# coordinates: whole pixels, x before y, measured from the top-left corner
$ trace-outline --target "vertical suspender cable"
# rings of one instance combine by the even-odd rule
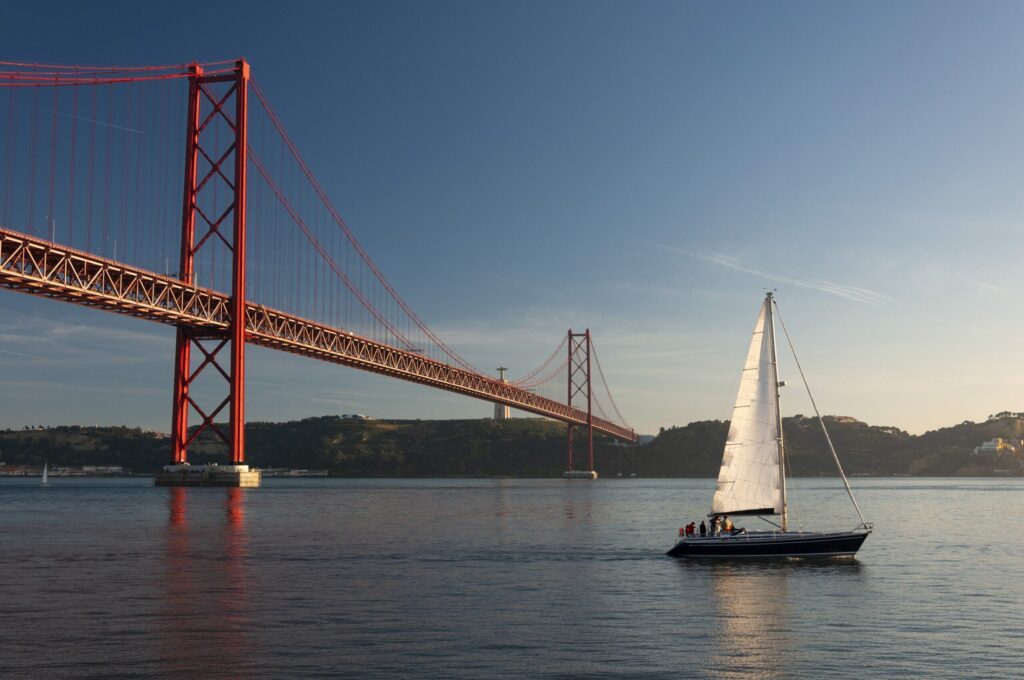
[[[92,248],[93,204],[95,177],[95,165],[97,114],[97,86],[91,86],[91,105],[89,155],[86,197],[87,204],[86,211],[86,250],[91,252]]]
[[[71,132],[71,144],[69,166],[68,206],[67,227],[67,245],[73,245],[74,190],[77,155],[77,140],[78,102],[80,87],[77,85],[72,88],[72,109]]]
[[[30,131],[29,183],[28,196],[28,207],[27,219],[28,223],[23,228],[30,233],[35,233],[34,215],[35,201],[37,142],[38,113],[39,109],[39,88],[34,88],[33,95]]]
[[[47,220],[44,230],[44,234],[48,234],[51,242],[55,240],[55,220],[54,213],[57,145],[57,113],[59,105],[59,88],[53,87],[53,105],[51,113],[50,140],[50,162],[48,200],[46,220]]]

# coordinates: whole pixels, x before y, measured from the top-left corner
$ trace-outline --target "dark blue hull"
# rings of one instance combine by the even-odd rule
[[[829,558],[854,556],[870,532],[862,530],[845,532],[824,533],[790,532],[755,532],[719,537],[691,537],[680,541],[666,554],[673,557],[724,558]]]

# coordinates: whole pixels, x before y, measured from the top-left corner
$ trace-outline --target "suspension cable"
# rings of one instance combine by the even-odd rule
[[[284,128],[269,102],[254,79],[250,79],[250,84],[254,93],[294,159],[336,224],[341,228],[357,252],[377,279],[406,314],[440,349],[454,361],[465,369],[478,374],[482,373],[450,349],[409,307],[385,278],[346,224],[311,171]]]
[[[632,429],[620,411],[609,388],[602,369],[597,353],[596,346],[593,341],[593,337],[591,335],[591,348],[598,371],[599,376],[613,408],[619,419],[621,424],[627,428]]]
[[[536,368],[528,374],[523,377],[513,381],[509,381],[514,385],[522,385],[528,382],[543,370],[559,353],[565,345],[568,339],[568,335],[563,335],[562,340],[553,352]]]

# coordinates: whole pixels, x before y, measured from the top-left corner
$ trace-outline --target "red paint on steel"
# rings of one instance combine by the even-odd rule
[[[568,357],[567,361],[568,371],[567,405],[572,407],[573,389],[573,334],[570,328],[567,335]],[[567,471],[573,470],[573,430],[574,424],[570,421],[567,425],[567,448],[568,452]]]
[[[247,89],[249,78],[248,64],[239,60],[230,78],[220,73],[208,74],[197,64],[192,66],[189,93],[187,146],[181,253],[181,281],[195,286],[195,255],[206,246],[213,247],[215,237],[230,250],[232,278],[227,328],[200,334],[180,327],[177,335],[173,411],[173,460],[177,463],[186,462],[188,445],[207,429],[228,445],[231,463],[244,462],[244,395],[246,324],[245,256],[246,234],[245,210]],[[189,392],[190,385],[203,373],[210,370],[218,372],[227,382],[227,396],[211,410],[200,405]],[[232,192],[232,202],[222,211],[215,197],[220,179],[227,184]],[[217,132],[223,123],[233,134],[233,142],[221,153],[217,140]],[[213,214],[208,216],[200,205],[199,196],[205,190],[214,192]],[[228,411],[229,430],[226,435],[214,420],[226,407]],[[201,422],[190,435],[188,423],[190,409],[202,418]],[[191,352],[193,347],[201,351],[205,359],[192,371]],[[195,228],[197,214],[205,224],[206,231],[197,242]],[[232,218],[231,242],[225,238],[222,229],[229,214]],[[204,176],[199,178],[198,167],[200,157],[210,166]],[[211,88],[211,84],[231,83],[223,95]],[[217,357],[229,344],[227,369]],[[204,138],[212,128],[214,139],[211,146],[204,146]],[[228,179],[224,169],[230,157],[233,175]],[[208,113],[202,117],[204,99],[210,106]],[[234,108],[229,108],[233,96]]]
[[[585,330],[586,348],[586,370],[587,392],[587,410],[588,444],[589,470],[594,471],[593,442],[593,424],[592,401],[591,364],[591,354],[590,333],[589,328]]]
[[[573,408],[574,398],[586,396],[586,407],[585,416],[579,424],[587,425],[587,450],[589,470],[594,470],[593,447],[593,433],[594,429],[593,400],[591,376],[591,349],[589,329],[582,333],[573,333],[570,328],[568,335],[568,407]],[[573,424],[570,422],[568,436],[569,460],[569,470],[573,469],[572,430]]]
[[[244,461],[244,422],[246,315],[246,151],[248,147],[247,128],[247,96],[249,77],[249,65],[241,60],[237,62],[237,77],[235,96],[235,147],[233,256],[232,271],[231,338],[231,462],[238,465]]]
[[[203,72],[201,66],[194,64],[191,68],[192,77],[189,81],[183,204],[182,211],[182,232],[179,265],[179,279],[187,285],[194,285],[194,253],[195,213],[194,206],[197,175],[199,118],[200,114],[199,78]],[[183,463],[187,461],[188,417],[188,396],[191,368],[190,360],[191,340],[189,330],[179,325],[176,336],[175,364],[172,413],[172,463]]]

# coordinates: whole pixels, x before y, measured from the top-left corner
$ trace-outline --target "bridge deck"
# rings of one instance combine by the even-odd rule
[[[0,285],[13,290],[103,309],[175,326],[183,326],[215,336],[225,333],[229,325],[231,303],[229,295],[187,284],[179,280],[78,251],[25,234],[0,228]],[[569,423],[587,424],[586,412],[485,376],[308,320],[249,302],[246,311],[246,339],[249,343],[335,363],[502,404]],[[637,441],[635,432],[595,416],[594,430],[624,441]]]

